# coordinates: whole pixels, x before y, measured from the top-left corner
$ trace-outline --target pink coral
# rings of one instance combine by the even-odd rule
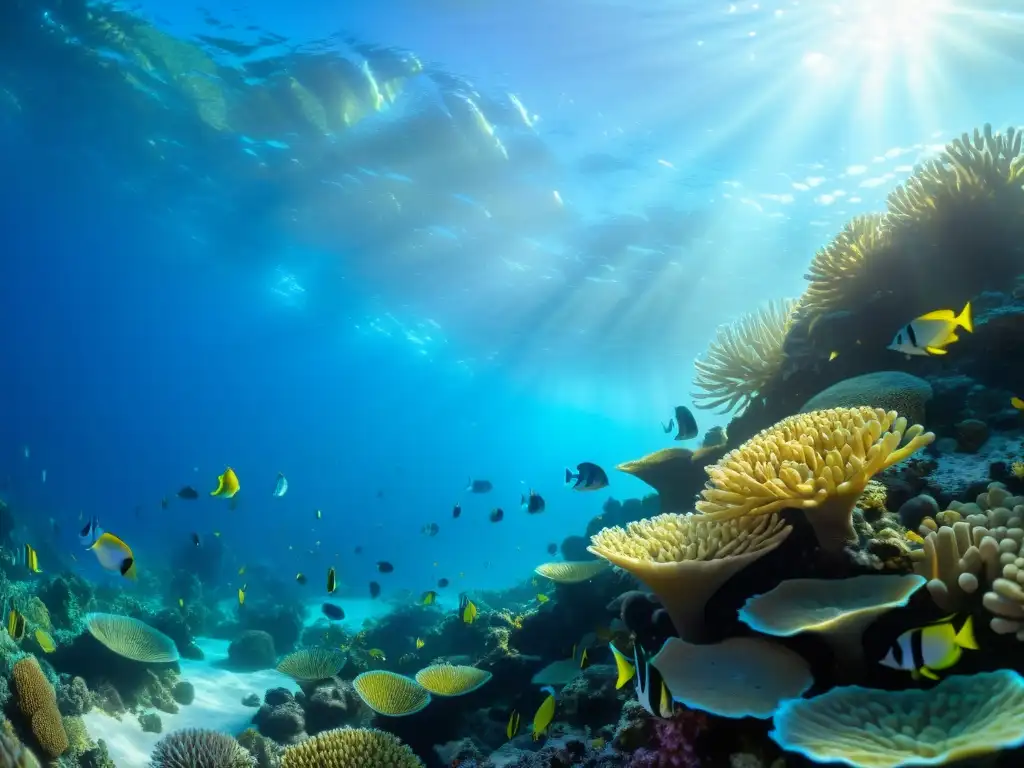
[[[707,727],[707,719],[704,713],[691,710],[683,710],[667,719],[656,719],[654,726],[654,743],[651,748],[644,747],[635,751],[629,761],[628,768],[700,768],[700,761],[695,748],[698,737]]]

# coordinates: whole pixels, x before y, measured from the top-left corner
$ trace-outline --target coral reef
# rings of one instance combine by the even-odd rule
[[[187,729],[170,733],[159,741],[154,749],[151,759],[151,768],[252,768],[254,764],[253,757],[233,738],[225,734],[207,730]]]

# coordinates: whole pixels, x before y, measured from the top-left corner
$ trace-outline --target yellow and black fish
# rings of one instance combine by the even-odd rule
[[[959,662],[963,649],[979,650],[973,631],[973,621],[970,616],[959,629],[955,627],[952,616],[937,623],[905,631],[892,644],[887,654],[880,662],[883,666],[910,672],[915,680],[922,676],[934,680],[939,680],[938,672],[951,668]]]
[[[335,592],[337,587],[336,580],[336,572],[334,567],[330,567],[327,574],[327,592],[330,594]]]
[[[10,636],[16,641],[21,641],[24,636],[26,628],[26,619],[18,610],[12,609],[8,615],[7,629]]]
[[[136,565],[133,553],[126,543],[116,536],[108,532],[104,532],[90,548],[95,554],[102,567],[106,570],[119,573],[126,578],[134,581],[137,577]]]
[[[240,491],[240,484],[237,475],[231,467],[227,467],[224,473],[218,476],[218,483],[216,489],[209,494],[213,496],[231,499]]]
[[[244,585],[238,589],[238,599],[239,605],[244,605],[247,585]]]
[[[518,733],[520,726],[520,716],[517,710],[513,710],[508,721],[506,729],[506,735],[509,740],[513,739]]]
[[[417,638],[415,642],[415,646],[417,650],[423,648],[425,644],[425,641],[421,638]]]
[[[460,599],[459,614],[463,622],[467,624],[472,624],[476,619],[478,612],[477,606],[465,595],[462,595]]]
[[[40,573],[41,571],[38,562],[38,556],[36,552],[27,542],[24,546],[24,554],[26,566],[31,573]]]
[[[434,604],[438,595],[439,594],[435,591],[432,590],[424,592],[421,596],[421,605],[428,606]]]

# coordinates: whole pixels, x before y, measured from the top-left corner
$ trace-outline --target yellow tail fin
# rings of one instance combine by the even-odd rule
[[[955,320],[956,324],[968,332],[973,334],[973,324],[971,314],[971,303],[968,301],[961,313]]]
[[[973,617],[969,616],[955,637],[956,644],[962,648],[973,650],[980,650],[974,634],[973,625]]]
[[[615,659],[617,671],[617,676],[616,689],[621,689],[624,685],[630,681],[635,673],[635,668],[613,644],[609,643],[609,646],[613,653]]]

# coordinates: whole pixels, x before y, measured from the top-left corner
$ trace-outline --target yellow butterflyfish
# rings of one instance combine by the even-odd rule
[[[237,494],[240,489],[240,485],[237,475],[231,467],[227,467],[224,473],[218,476],[218,483],[216,489],[210,493],[211,496],[220,497],[231,499]]]
[[[549,727],[554,717],[556,705],[554,688],[547,686],[541,690],[547,691],[548,695],[538,709],[535,715],[532,726],[532,737],[535,742],[543,735],[546,735]]]

